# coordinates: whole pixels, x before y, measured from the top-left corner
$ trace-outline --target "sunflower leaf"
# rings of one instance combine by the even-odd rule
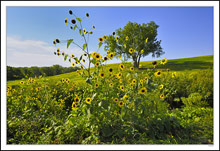
[[[81,31],[83,30],[79,29],[79,32],[81,36]]]
[[[98,46],[100,48],[101,47],[103,43],[101,41]]]
[[[67,49],[71,43],[73,40],[74,39],[69,39],[67,43]]]
[[[76,20],[81,22],[82,21],[81,18],[76,18]]]
[[[83,43],[83,49],[84,51],[87,46],[86,42],[84,45]]]
[[[66,54],[64,58],[64,60],[65,62],[68,56],[68,54]]]
[[[79,60],[81,61],[83,56],[84,55],[81,55]]]
[[[77,26],[76,24],[73,29],[75,30]]]

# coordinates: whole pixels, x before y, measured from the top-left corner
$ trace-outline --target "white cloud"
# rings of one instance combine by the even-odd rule
[[[51,66],[55,64],[58,64],[64,66],[70,66],[72,65],[68,61],[64,62],[64,60],[62,56],[59,57],[54,55],[55,50],[60,47],[61,52],[63,51],[68,54],[73,54],[78,57],[82,55],[83,53],[79,48],[75,47],[74,48],[72,44],[67,50],[66,45],[57,45],[57,48],[55,46],[51,45],[46,42],[38,40],[23,40],[18,37],[13,36],[9,36],[8,38],[7,36],[7,65],[16,67],[20,67],[27,66],[25,67],[36,66]]]

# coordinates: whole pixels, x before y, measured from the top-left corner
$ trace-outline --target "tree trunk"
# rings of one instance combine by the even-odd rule
[[[139,68],[139,66],[137,61],[137,57],[135,56],[133,56],[134,66],[135,68]]]
[[[139,69],[139,65],[141,56],[138,56],[138,57],[137,61],[138,59],[137,63]]]

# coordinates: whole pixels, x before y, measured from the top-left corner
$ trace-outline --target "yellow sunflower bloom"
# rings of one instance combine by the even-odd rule
[[[78,103],[74,102],[72,104],[72,110],[77,110],[77,104]]]
[[[142,88],[139,90],[139,94],[144,94],[148,91],[147,90],[146,88]]]
[[[120,64],[119,66],[122,71],[125,67],[123,64]]]
[[[129,39],[129,37],[127,35],[125,39],[127,42]]]
[[[114,102],[118,103],[117,102],[120,100],[118,98],[114,98]]]
[[[130,67],[130,71],[134,71],[134,67]]]
[[[109,86],[112,87],[113,87],[113,83],[110,83]]]
[[[167,63],[167,59],[165,58],[163,58],[160,63],[164,65]]]
[[[165,97],[164,94],[161,94],[160,97],[160,99],[164,100]]]
[[[123,97],[124,102],[125,101],[128,101],[128,97],[129,99],[128,95],[125,94]]]
[[[85,101],[86,101],[87,104],[90,104],[92,100],[91,99],[90,97],[87,97]]]
[[[83,28],[83,33],[86,34],[86,30],[87,29]]]
[[[120,86],[120,88],[123,92],[124,90],[124,86]]]
[[[76,95],[76,97],[74,99],[75,103],[78,103],[80,101],[78,95]]]
[[[95,88],[98,88],[99,86],[97,82],[95,85]]]
[[[133,49],[131,47],[129,50],[129,53],[133,53]]]
[[[97,68],[99,66],[99,62],[96,62],[95,65]]]
[[[73,53],[71,56],[71,58],[74,58],[75,57]]]
[[[99,40],[99,42],[103,42],[103,37],[101,37],[97,40]]]
[[[66,55],[64,54],[66,53],[62,52],[62,56]]]
[[[65,18],[65,24],[67,27],[68,20],[69,19]]]
[[[102,78],[106,77],[105,76],[105,75],[102,71],[100,74],[101,79]]]
[[[98,53],[95,54],[95,59],[98,61],[103,57]]]
[[[116,36],[116,42],[118,42],[119,38],[120,37]]]
[[[114,53],[110,52],[112,53],[109,53],[108,55],[110,59],[113,59]]]
[[[107,40],[107,35],[103,35],[103,40]]]
[[[118,104],[119,107],[122,107],[124,104],[123,100],[122,102],[121,100]]]
[[[159,84],[159,89],[163,89],[164,85],[162,83],[160,86]]]
[[[75,67],[75,63],[73,61],[72,63],[72,67]]]
[[[148,36],[146,39],[146,44],[148,41]]]
[[[136,84],[137,80],[135,79],[133,79],[132,82],[134,84]]]
[[[60,52],[57,52],[57,55],[60,56]]]
[[[111,69],[110,67],[109,72],[112,73],[113,71],[112,67]]]
[[[160,77],[162,73],[161,71],[158,71],[153,74],[157,77]]]
[[[57,53],[61,51],[60,50],[58,47],[57,52]]]

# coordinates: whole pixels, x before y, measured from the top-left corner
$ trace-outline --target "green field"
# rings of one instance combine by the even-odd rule
[[[213,144],[213,55],[178,59],[171,59],[164,65],[159,65],[154,69],[151,61],[145,61],[140,63],[142,66],[141,70],[130,71],[131,63],[123,63],[125,69],[120,71],[119,67],[120,63],[111,64],[92,68],[92,79],[87,80],[76,72],[68,73],[54,76],[28,79],[24,79],[13,81],[7,81],[7,143],[10,144]],[[25,84],[19,84],[22,80]],[[110,68],[114,71],[109,73]],[[161,75],[157,75],[160,70]],[[104,73],[103,78],[100,73]]]

